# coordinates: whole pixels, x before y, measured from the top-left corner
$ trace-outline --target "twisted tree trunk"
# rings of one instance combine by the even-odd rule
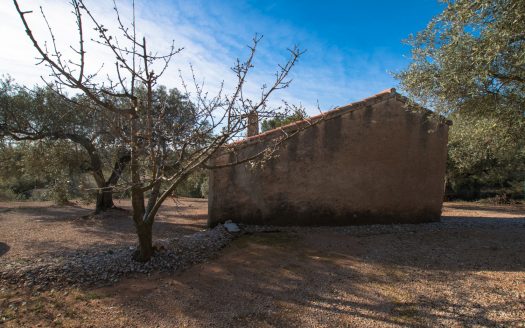
[[[103,181],[104,180],[102,170],[99,166],[98,170],[93,170],[94,177],[98,184],[102,182],[98,187],[99,189],[97,193],[96,208],[96,213],[99,213],[116,207],[115,206],[113,200],[113,192],[114,188],[127,164],[131,158],[130,153],[126,151],[121,153],[117,161],[116,161],[111,175],[107,181]]]
[[[96,204],[95,213],[100,213],[104,211],[106,211],[115,207],[113,200],[113,190],[111,189],[102,189],[97,192]]]

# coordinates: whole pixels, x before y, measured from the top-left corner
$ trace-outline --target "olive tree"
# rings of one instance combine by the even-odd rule
[[[300,106],[288,106],[289,109],[292,109],[288,112],[284,113],[278,113],[278,115],[274,117],[265,119],[262,121],[261,128],[262,132],[268,131],[298,121],[305,119],[307,116],[306,112],[304,108]]]
[[[521,181],[525,178],[522,170],[510,171],[522,167],[525,133],[525,0],[446,0],[443,12],[433,18],[425,29],[410,37],[407,42],[412,48],[412,60],[408,67],[395,75],[400,81],[401,87],[412,99],[457,121],[457,125],[451,127],[449,150],[449,164],[448,181],[449,187],[458,188],[466,183],[477,185],[481,183],[502,183],[505,178]]]
[[[521,0],[458,0],[454,1],[444,1],[447,6],[442,13],[433,18],[426,28],[408,39],[408,43],[412,48],[412,61],[407,69],[396,74],[404,90],[415,100],[442,113],[447,113],[464,109],[489,112],[499,111],[503,114],[515,112],[523,113],[525,106],[525,2]]]
[[[86,169],[91,172],[97,186],[96,213],[101,212],[114,207],[113,198],[113,189],[130,159],[129,152],[116,143],[116,139],[111,134],[109,120],[100,109],[95,106],[88,106],[89,100],[83,97],[64,98],[48,87],[37,87],[30,89],[14,84],[10,79],[2,80],[0,91],[0,136],[16,141],[68,141],[79,145],[85,152],[88,161]],[[93,107],[95,110],[88,110],[87,107]]]
[[[462,113],[454,113],[449,117],[455,122],[450,128],[448,150],[447,175],[447,192],[451,195],[470,198],[482,196],[485,192],[504,194],[511,194],[522,191],[525,168],[525,138],[521,137],[525,131],[525,122],[521,120],[511,123],[497,115],[477,115]]]

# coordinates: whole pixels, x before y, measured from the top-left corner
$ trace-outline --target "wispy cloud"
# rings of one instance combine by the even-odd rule
[[[279,98],[305,105],[311,113],[315,113],[317,100],[323,110],[365,97],[391,86],[394,82],[387,71],[401,66],[400,60],[390,54],[379,51],[368,53],[339,48],[324,42],[300,27],[262,15],[242,1],[233,5],[224,5],[220,2],[198,1],[155,1],[137,1],[137,23],[140,34],[146,36],[151,47],[161,52],[167,50],[173,39],[177,47],[184,47],[184,51],[176,56],[161,82],[169,87],[182,87],[177,73],[181,69],[184,79],[191,80],[189,64],[193,65],[198,78],[204,81],[211,92],[216,92],[223,80],[227,89],[233,88],[235,83],[234,75],[230,69],[237,57],[244,58],[248,53],[247,46],[255,33],[264,34],[248,87],[252,94],[258,94],[260,85],[271,81],[278,64],[286,61],[287,49],[295,44],[308,50],[292,73],[293,85],[272,100],[274,104],[279,102]],[[0,24],[4,37],[4,46],[0,56],[0,71],[11,75],[21,83],[39,83],[41,75],[46,76],[49,72],[42,66],[34,67],[36,54],[25,34],[21,23],[11,2],[4,1],[0,3],[0,14],[4,18]],[[47,37],[45,26],[38,14],[38,6],[42,5],[53,27],[64,53],[73,54],[68,49],[69,44],[76,45],[76,32],[70,6],[59,0],[20,2],[24,9],[35,10],[30,20],[38,37]],[[110,52],[91,43],[88,48],[88,61],[91,69],[97,69],[99,64],[105,61],[107,72],[114,61]],[[111,1],[98,2],[90,1],[93,12],[108,28],[116,31]],[[131,7],[128,1],[117,1],[124,18],[130,18]]]

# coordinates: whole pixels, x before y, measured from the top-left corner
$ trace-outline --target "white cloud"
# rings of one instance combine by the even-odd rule
[[[227,89],[233,88],[235,80],[230,68],[237,57],[245,57],[248,52],[246,46],[255,32],[265,34],[255,61],[256,68],[251,74],[247,88],[251,94],[258,94],[262,83],[271,81],[278,63],[286,61],[286,48],[292,46],[295,40],[309,49],[291,75],[295,80],[290,88],[282,92],[271,101],[276,105],[281,98],[307,106],[311,114],[315,113],[316,100],[320,102],[322,108],[326,109],[368,96],[373,93],[391,86],[392,80],[385,72],[392,59],[386,54],[379,53],[368,55],[357,53],[350,56],[341,50],[332,47],[283,22],[277,22],[246,12],[241,20],[235,10],[243,10],[242,5],[238,8],[221,6],[214,2],[163,1],[137,1],[137,30],[148,39],[149,47],[163,53],[174,39],[176,47],[184,47],[183,51],[174,57],[170,67],[160,82],[170,87],[181,87],[178,70],[182,70],[185,80],[190,80],[189,62],[194,66],[198,79],[203,79],[211,92],[215,92],[224,79]],[[35,66],[36,53],[24,32],[22,24],[11,1],[1,1],[0,14],[3,19],[0,25],[4,37],[3,50],[0,54],[0,72],[12,75],[17,81],[27,84],[40,83],[40,75],[45,76],[50,72],[43,66]],[[28,2],[20,1],[23,10],[35,10],[29,19],[37,38],[46,38],[48,34],[40,16],[38,6],[42,5],[55,32],[61,48],[65,54],[73,55],[67,45],[77,45],[74,17],[70,14],[71,8],[62,0],[40,0]],[[87,49],[88,66],[92,70],[97,69],[102,62],[106,63],[105,72],[112,72],[113,57],[108,50],[89,42]],[[115,19],[111,1],[88,1],[93,12],[111,31],[116,31]],[[131,7],[128,1],[118,1],[122,16],[129,22]]]

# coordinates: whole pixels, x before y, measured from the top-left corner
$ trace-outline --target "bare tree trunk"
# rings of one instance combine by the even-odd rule
[[[209,96],[192,75],[198,103],[190,109],[196,121],[181,124],[180,129],[173,126],[174,118],[177,122],[186,115],[165,105],[164,101],[154,95],[154,88],[173,56],[183,50],[175,48],[173,43],[168,53],[161,56],[147,50],[146,37],[140,41],[136,35],[134,10],[130,28],[123,25],[116,7],[118,25],[128,45],[120,45],[104,26],[98,22],[82,0],[71,1],[78,31],[79,48],[71,47],[78,56],[77,60],[64,58],[54,43],[51,51],[36,39],[25,17],[32,11],[21,11],[17,0],[13,1],[29,38],[40,55],[39,59],[49,67],[54,81],[50,83],[59,94],[63,87],[79,90],[108,117],[110,124],[115,123],[108,132],[129,151],[131,185],[125,181],[131,191],[133,218],[139,241],[139,247],[134,257],[138,261],[146,262],[153,256],[152,229],[156,214],[163,202],[175,189],[177,185],[231,141],[235,140],[246,127],[244,119],[248,113],[263,113],[269,117],[278,111],[266,111],[270,95],[289,86],[292,80],[288,78],[289,72],[303,53],[296,47],[290,50],[290,57],[284,65],[279,65],[274,82],[263,86],[258,100],[247,99],[244,90],[247,74],[252,69],[256,48],[262,37],[255,35],[247,61],[238,60],[232,69],[237,77],[237,84],[231,95],[225,95],[222,86],[216,96]],[[104,45],[115,55],[116,63],[115,68],[119,81],[95,82],[96,72],[89,74],[85,70],[84,30],[83,19],[86,15],[98,35],[97,43]],[[117,184],[104,179],[101,157],[97,152],[95,139],[60,132],[52,135],[57,138],[67,138],[84,146],[90,156],[91,168],[101,194],[100,201],[101,209],[109,206],[112,201],[110,197]],[[283,130],[285,136],[277,138],[275,144],[250,157],[223,164],[229,166],[261,158],[267,159],[285,140],[298,133],[300,129],[289,135]],[[51,39],[56,40],[44,14],[44,20],[48,27]],[[185,99],[190,103],[192,98],[186,89]],[[310,126],[316,122],[304,121],[305,126]],[[148,206],[145,203],[145,193],[149,194]],[[158,110],[157,102],[164,104]],[[153,65],[159,73],[154,74]]]
[[[139,241],[139,247],[134,256],[134,260],[141,262],[146,262],[150,260],[153,255],[154,251],[152,241],[152,225],[146,222],[142,223],[143,224],[136,225],[136,229]]]
[[[131,190],[131,197],[133,212],[133,219],[138,237],[139,241],[139,247],[137,251],[134,255],[134,260],[141,262],[145,262],[149,261],[153,254],[152,235],[152,227],[153,221],[147,220],[145,215],[146,211],[145,202],[144,191],[142,188],[140,173],[140,165],[138,157],[139,151],[138,147],[137,128],[137,116],[131,116],[131,141],[130,164],[130,169],[132,185]]]
[[[135,261],[144,262],[148,262],[153,254],[152,233],[152,221],[146,220],[145,219],[144,193],[139,186],[138,188],[134,187],[132,191],[133,221],[134,219],[135,226],[139,241],[139,247],[134,256]]]
[[[132,187],[131,193],[131,197],[133,212],[132,216],[138,237],[139,241],[139,247],[133,257],[136,261],[143,262],[147,262],[153,254],[152,235],[152,224],[144,220],[146,209],[145,210],[144,193],[141,186],[137,183],[138,175],[136,161],[132,153],[131,165],[132,177],[135,183]]]

